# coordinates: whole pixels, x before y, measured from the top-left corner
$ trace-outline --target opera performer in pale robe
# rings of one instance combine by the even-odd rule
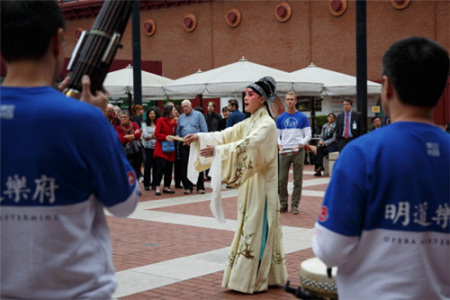
[[[211,210],[214,216],[221,222],[225,221],[221,200],[221,183],[238,188],[238,204],[237,227],[226,263],[222,286],[244,293],[250,293],[265,291],[272,285],[283,284],[287,278],[286,264],[282,238],[282,228],[279,211],[280,207],[278,195],[278,172],[277,168],[278,150],[276,125],[268,110],[269,102],[276,97],[276,85],[272,77],[265,77],[250,85],[246,88],[244,101],[245,110],[251,113],[251,117],[221,132],[199,133],[186,136],[184,142],[191,145],[188,173],[190,180],[195,182],[198,177],[198,172],[210,168],[211,183],[213,190],[211,204]]]

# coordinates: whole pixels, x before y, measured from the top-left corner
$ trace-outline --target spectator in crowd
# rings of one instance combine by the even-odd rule
[[[156,123],[160,116],[159,111],[154,108],[150,108],[147,112],[145,121],[142,125],[142,132],[143,144],[145,151],[144,176],[144,180],[143,182],[144,186],[144,190],[149,191],[151,186],[155,191],[156,187],[156,164],[154,158],[154,150],[156,142],[156,137],[155,133],[156,127]]]
[[[56,79],[63,66],[64,56],[64,16],[57,1],[13,1],[1,0],[0,5],[1,55],[7,69],[6,76],[0,88],[1,101],[0,138],[1,165],[0,232],[1,247],[0,256],[0,294],[2,299],[111,299],[117,285],[117,281],[112,260],[111,241],[104,210],[117,217],[125,217],[133,212],[139,200],[139,185],[132,167],[128,162],[115,132],[103,114],[110,94],[105,91],[90,92],[90,78],[85,75],[82,79],[81,101],[67,97],[55,88]],[[61,90],[68,86],[67,78],[60,86]]]
[[[296,109],[297,97],[294,92],[288,92],[285,97],[286,111],[277,117],[276,122],[278,137],[278,147],[280,155],[279,160],[279,183],[278,187],[280,202],[280,212],[288,212],[288,184],[289,172],[292,164],[294,175],[294,187],[291,200],[291,210],[292,214],[299,214],[298,207],[301,199],[303,175],[303,171],[305,155],[304,146],[308,143],[311,138],[311,130],[308,118],[301,112]]]
[[[181,184],[182,182],[182,174],[180,153],[180,149],[181,143],[178,141],[174,141],[175,143],[175,151],[176,149],[175,155],[174,170],[174,174],[175,188],[179,189],[183,188]],[[173,111],[173,119],[176,125],[178,124],[178,120],[181,113],[181,108],[178,106],[174,106]]]
[[[164,184],[163,193],[170,194],[176,193],[170,189],[172,178],[173,163],[175,160],[175,146],[171,152],[164,151],[162,144],[164,142],[175,143],[169,136],[173,136],[176,131],[177,124],[173,120],[173,105],[166,105],[164,108],[162,117],[158,119],[155,132],[156,139],[157,139],[154,152],[154,157],[156,160],[156,165],[157,171],[155,184],[156,186],[156,194],[157,196],[161,195],[160,185],[164,174]]]
[[[142,126],[142,116],[144,112],[142,105],[134,105],[132,108],[132,110],[131,121],[137,123],[140,129]]]
[[[327,117],[327,123],[322,126],[320,137],[317,147],[316,152],[316,157],[315,172],[314,176],[322,176],[321,172],[325,170],[323,166],[323,157],[329,153],[337,151],[336,138],[336,122],[335,124],[336,117],[334,113],[330,113]]]
[[[347,145],[334,166],[333,175],[327,190],[312,242],[314,253],[329,267],[338,266],[337,289],[339,299],[371,299],[375,294],[377,299],[450,299],[449,241],[450,237],[449,209],[450,189],[450,137],[433,123],[432,113],[447,83],[449,71],[449,53],[435,41],[421,37],[411,37],[396,42],[385,52],[382,62],[382,87],[381,96],[384,112],[392,119],[392,124],[361,137]]]
[[[115,105],[114,108],[114,115],[118,118],[120,114],[121,110],[121,108],[119,106]]]
[[[135,105],[132,107],[131,114],[131,121],[137,124],[139,128],[142,128],[142,116],[144,111],[142,105]],[[137,174],[140,182],[142,182],[144,179],[141,169],[142,166],[138,167],[139,173]],[[143,158],[141,161],[143,162]]]
[[[108,104],[106,109],[104,112],[105,116],[110,123],[113,127],[115,129],[120,123],[119,119],[115,116],[114,111],[114,107],[112,104]]]
[[[205,114],[205,118],[208,129],[208,132],[212,132],[220,130],[219,129],[220,120],[222,119],[222,116],[216,113],[215,112],[216,105],[213,101],[209,102],[208,103],[207,110],[209,111]],[[210,180],[209,173],[209,169],[205,171],[205,180]]]
[[[371,119],[372,123],[372,127],[373,126],[371,130],[372,131],[379,129],[382,127],[381,119],[378,117],[376,116]]]
[[[336,125],[336,135],[337,141],[338,151],[341,152],[345,145],[362,134],[361,127],[362,118],[360,113],[352,110],[352,101],[350,98],[346,98],[342,101],[343,105],[344,112],[337,116]]]
[[[207,127],[206,122],[204,117],[201,113],[197,111],[192,109],[192,105],[190,101],[186,99],[182,102],[181,106],[184,113],[179,117],[177,129],[177,136],[181,137],[185,137],[186,135],[201,132],[207,132]],[[180,145],[181,170],[184,192],[186,194],[191,194],[193,190],[193,183],[189,180],[187,176],[188,168],[188,164],[190,149],[188,145]],[[202,171],[199,175],[197,182],[197,191],[200,195],[205,193],[204,182],[204,175]]]
[[[133,167],[137,175],[142,172],[140,170],[143,159],[143,153],[142,144],[140,140],[141,136],[141,131],[137,124],[137,123],[131,121],[127,110],[122,110],[119,116],[120,118],[120,125],[116,127],[116,131],[123,146],[127,158]]]
[[[218,130],[220,131],[224,130],[226,128],[226,124],[230,113],[227,106],[225,106],[222,108],[222,112],[223,118],[219,121],[219,125]]]
[[[205,114],[205,118],[208,130],[208,132],[212,132],[220,130],[219,129],[219,127],[220,121],[223,117],[215,112],[216,106],[216,104],[212,101],[208,103],[207,109],[209,111]]]
[[[226,128],[229,128],[242,121],[246,118],[244,113],[240,112],[238,108],[239,108],[239,104],[237,100],[236,99],[232,99],[228,101],[228,105],[227,107],[230,112],[226,125]]]

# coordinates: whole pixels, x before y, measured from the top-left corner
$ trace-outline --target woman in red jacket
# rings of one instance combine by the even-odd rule
[[[137,177],[141,173],[140,169],[143,159],[142,149],[142,145],[140,140],[141,136],[141,131],[139,127],[135,122],[131,122],[128,111],[122,110],[119,116],[120,120],[120,125],[116,126],[116,131],[123,146],[128,160],[133,167]]]
[[[165,141],[173,143],[175,142],[167,136],[170,135],[175,135],[176,129],[176,124],[173,120],[173,113],[172,115],[173,106],[167,104],[163,111],[163,116],[157,120],[155,132],[156,139],[156,143],[154,153],[154,157],[156,161],[156,166],[157,170],[156,177],[156,195],[161,195],[160,184],[164,173],[164,184],[163,193],[172,194],[175,192],[170,190],[170,186],[172,178],[172,171],[173,163],[175,159],[175,150],[171,152],[163,152],[162,142]]]

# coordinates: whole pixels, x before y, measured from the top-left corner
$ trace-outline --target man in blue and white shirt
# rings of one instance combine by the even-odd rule
[[[90,93],[88,76],[83,76],[81,101],[67,97],[53,87],[64,61],[64,17],[57,1],[11,1],[1,0],[1,53],[6,62],[8,72],[0,90],[0,151],[2,156],[0,176],[0,236],[1,240],[0,299],[110,299],[117,286],[117,281],[112,260],[112,247],[104,209],[118,217],[125,217],[133,212],[139,200],[139,187],[134,170],[128,162],[115,131],[103,114],[108,98],[108,93],[97,91],[95,96]],[[101,110],[90,104],[97,104]]]
[[[277,117],[276,123],[278,134],[278,140],[280,157],[279,162],[279,186],[280,208],[280,212],[288,212],[288,192],[287,188],[290,168],[293,164],[294,176],[294,186],[291,203],[291,211],[294,215],[299,213],[298,206],[300,202],[302,188],[304,159],[305,155],[304,150],[304,146],[311,138],[311,130],[308,118],[302,113],[296,109],[297,97],[294,92],[288,92],[285,97],[285,102],[287,111]]]
[[[181,106],[184,113],[179,117],[177,127],[177,136],[184,137],[189,134],[194,134],[200,132],[208,132],[207,125],[203,114],[198,111],[192,109],[192,105],[190,101],[186,99],[187,100],[182,101]],[[180,151],[181,169],[183,186],[185,190],[183,194],[191,194],[193,189],[193,183],[187,178],[189,156],[190,152],[190,146],[186,145],[180,145]],[[205,194],[204,181],[204,174],[202,171],[199,175],[197,183],[197,190],[199,194]]]
[[[384,111],[392,119],[392,124],[362,136],[346,145],[335,164],[332,177],[326,193],[320,215],[315,226],[315,232],[312,243],[314,252],[328,267],[338,266],[337,288],[339,299],[450,299],[450,189],[450,136],[432,122],[432,112],[447,84],[449,69],[449,54],[443,47],[428,38],[412,37],[397,42],[384,54],[381,98]]]

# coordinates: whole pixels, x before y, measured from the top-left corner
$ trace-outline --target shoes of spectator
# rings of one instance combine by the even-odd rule
[[[167,189],[163,189],[163,193],[166,194],[174,194],[175,192],[171,190]]]
[[[225,187],[228,189],[232,189],[234,188],[228,185]]]
[[[316,174],[317,172],[321,172],[325,170],[323,166],[320,166],[316,168],[315,170]]]
[[[156,190],[156,187],[154,186],[151,187],[152,190]]]
[[[199,191],[198,189],[198,194],[205,194],[205,190],[201,189]]]
[[[192,192],[192,190],[186,189],[185,191],[184,189],[184,194],[191,194]]]
[[[155,195],[157,196],[161,196],[161,193],[160,192],[156,192]]]
[[[180,189],[184,188],[180,185],[175,185],[175,188]]]
[[[150,191],[150,187],[149,186],[145,186],[144,189],[146,191]]]
[[[293,207],[291,210],[292,214],[296,215],[299,214],[299,211],[297,207]]]
[[[314,176],[318,177],[322,176],[322,175],[320,171],[319,172],[315,172]]]
[[[288,208],[286,207],[281,207],[280,209],[280,213],[286,213],[288,210]]]
[[[144,181],[144,177],[142,176],[140,177],[139,178],[139,182],[143,182]]]

